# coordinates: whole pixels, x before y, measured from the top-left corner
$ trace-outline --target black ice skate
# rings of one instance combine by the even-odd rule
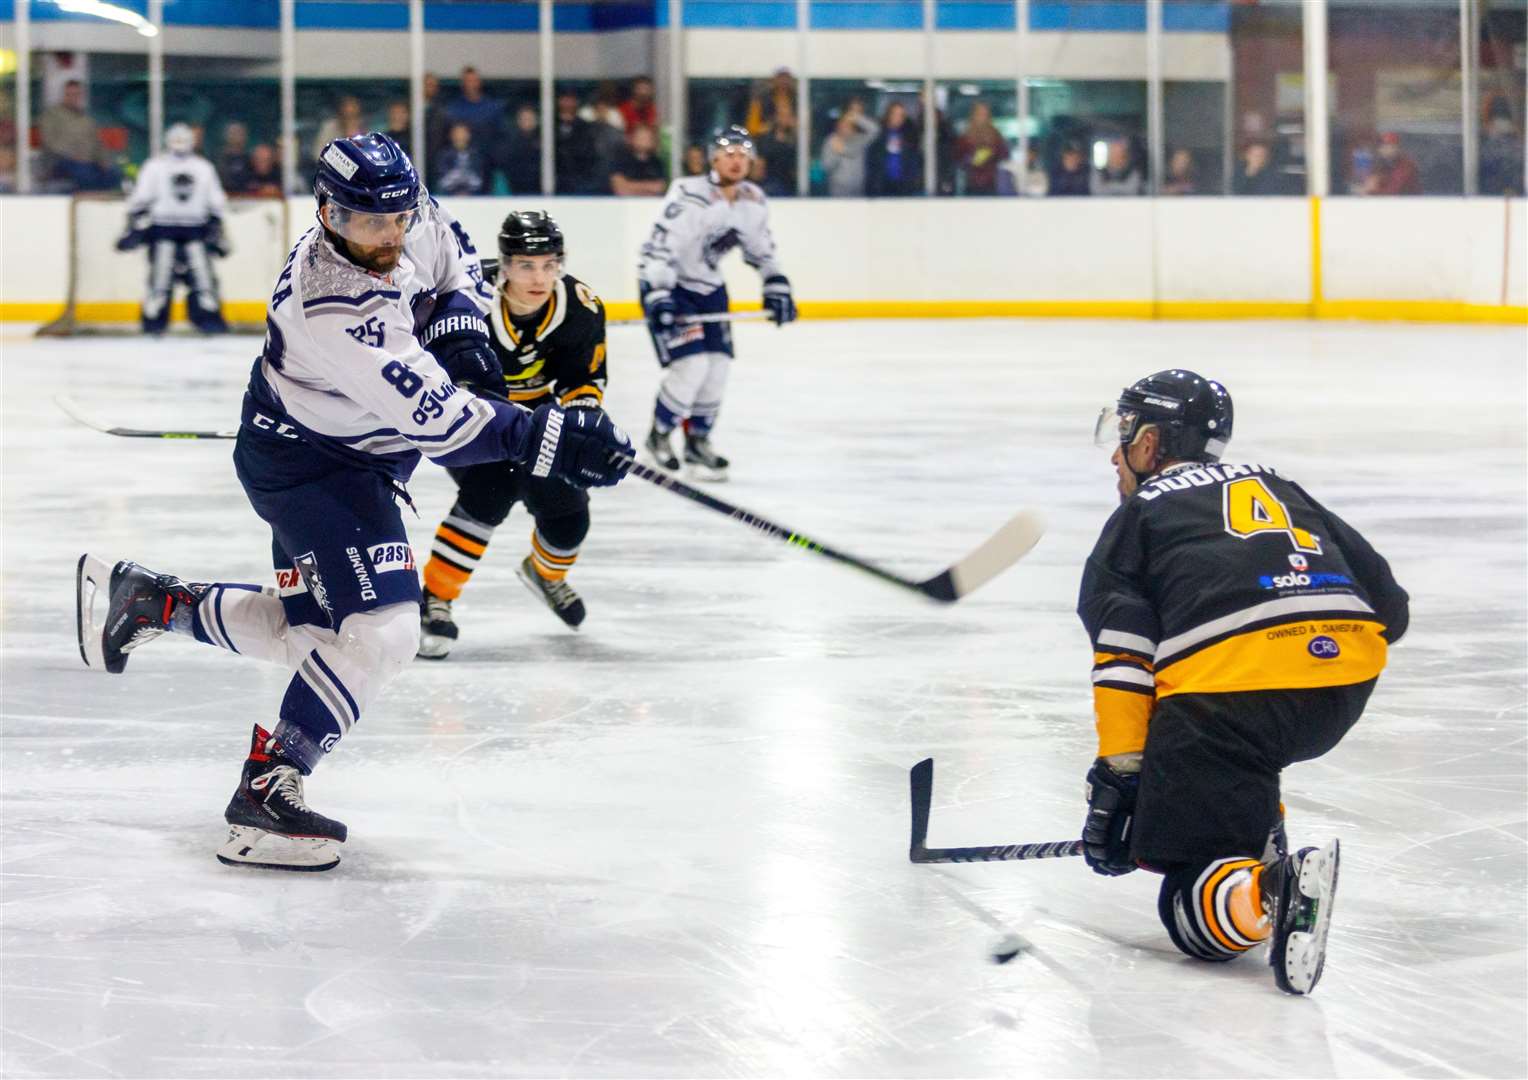
[[[301,770],[282,756],[279,746],[272,745],[269,733],[255,724],[250,752],[239,785],[224,814],[231,830],[228,839],[217,851],[218,860],[228,865],[302,871],[328,870],[339,863],[339,854],[330,848],[330,841],[343,843],[347,837],[346,825],[313,812],[304,802]]]
[[[696,479],[722,482],[727,479],[727,470],[731,462],[714,450],[707,435],[693,435],[686,433],[684,460]]]
[[[1340,845],[1335,839],[1320,848],[1306,847],[1265,870],[1263,888],[1272,928],[1269,960],[1279,989],[1291,994],[1304,995],[1312,991],[1322,975],[1328,934],[1338,880]]]
[[[452,617],[452,601],[436,596],[425,588],[421,602],[421,631],[417,657],[427,659],[442,659],[448,656],[459,635],[458,628]]]
[[[650,430],[645,443],[644,448],[657,467],[672,472],[678,472],[681,463],[670,445],[669,433],[660,433],[655,427]]]
[[[112,568],[97,557],[87,554],[81,556],[77,566],[77,636],[82,659],[87,666],[122,674],[128,658],[126,654],[170,629],[170,620],[179,604],[195,605],[206,585],[183,582],[174,576],[157,574],[129,561],[119,561]]]
[[[517,575],[530,591],[540,599],[569,627],[577,629],[586,616],[585,607],[580,597],[565,580],[555,581],[546,579],[535,569],[531,556],[527,556],[517,568]]]

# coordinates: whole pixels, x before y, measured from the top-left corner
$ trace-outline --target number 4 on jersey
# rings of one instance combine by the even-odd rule
[[[1226,532],[1241,539],[1248,539],[1270,533],[1279,533],[1288,537],[1296,551],[1321,555],[1320,538],[1294,525],[1286,507],[1268,488],[1259,477],[1246,477],[1227,483],[1223,489],[1223,506]]]

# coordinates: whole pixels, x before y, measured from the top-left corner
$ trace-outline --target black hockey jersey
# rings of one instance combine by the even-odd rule
[[[1362,536],[1291,482],[1257,465],[1187,463],[1173,466],[1142,485],[1109,519],[1085,567],[1077,609],[1094,646],[1093,680],[1101,756],[1142,750],[1154,701],[1175,694],[1340,686],[1372,679],[1385,667],[1388,644],[1400,639],[1408,624],[1408,595],[1396,582],[1387,563]]]
[[[503,293],[495,290],[490,318],[490,340],[505,372],[507,397],[531,409],[554,399],[564,405],[577,400],[601,404],[606,381],[605,311],[601,300],[582,282],[571,275],[563,275],[557,282],[547,303],[530,315],[514,316]],[[489,267],[489,281],[496,277],[497,269]]]

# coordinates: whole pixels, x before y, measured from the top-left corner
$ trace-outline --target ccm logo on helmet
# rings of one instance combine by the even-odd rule
[[[381,194],[380,198],[384,200],[401,197],[408,194],[407,190],[397,190],[399,191],[385,192]]]

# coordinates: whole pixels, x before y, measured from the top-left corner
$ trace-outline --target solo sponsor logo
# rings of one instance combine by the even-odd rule
[[[1339,645],[1333,638],[1324,635],[1313,638],[1309,643],[1307,648],[1310,654],[1319,659],[1326,660],[1338,658],[1341,651]]]
[[[386,543],[369,547],[366,553],[373,570],[378,573],[415,569],[415,564],[410,545],[404,543]]]
[[[378,598],[358,548],[351,546],[346,549],[346,553],[359,584],[361,599],[365,601],[374,601]]]
[[[1258,579],[1260,586],[1265,589],[1281,589],[1303,587],[1321,587],[1351,584],[1351,579],[1344,575],[1328,573],[1309,574],[1301,572],[1282,575],[1264,575]]]

